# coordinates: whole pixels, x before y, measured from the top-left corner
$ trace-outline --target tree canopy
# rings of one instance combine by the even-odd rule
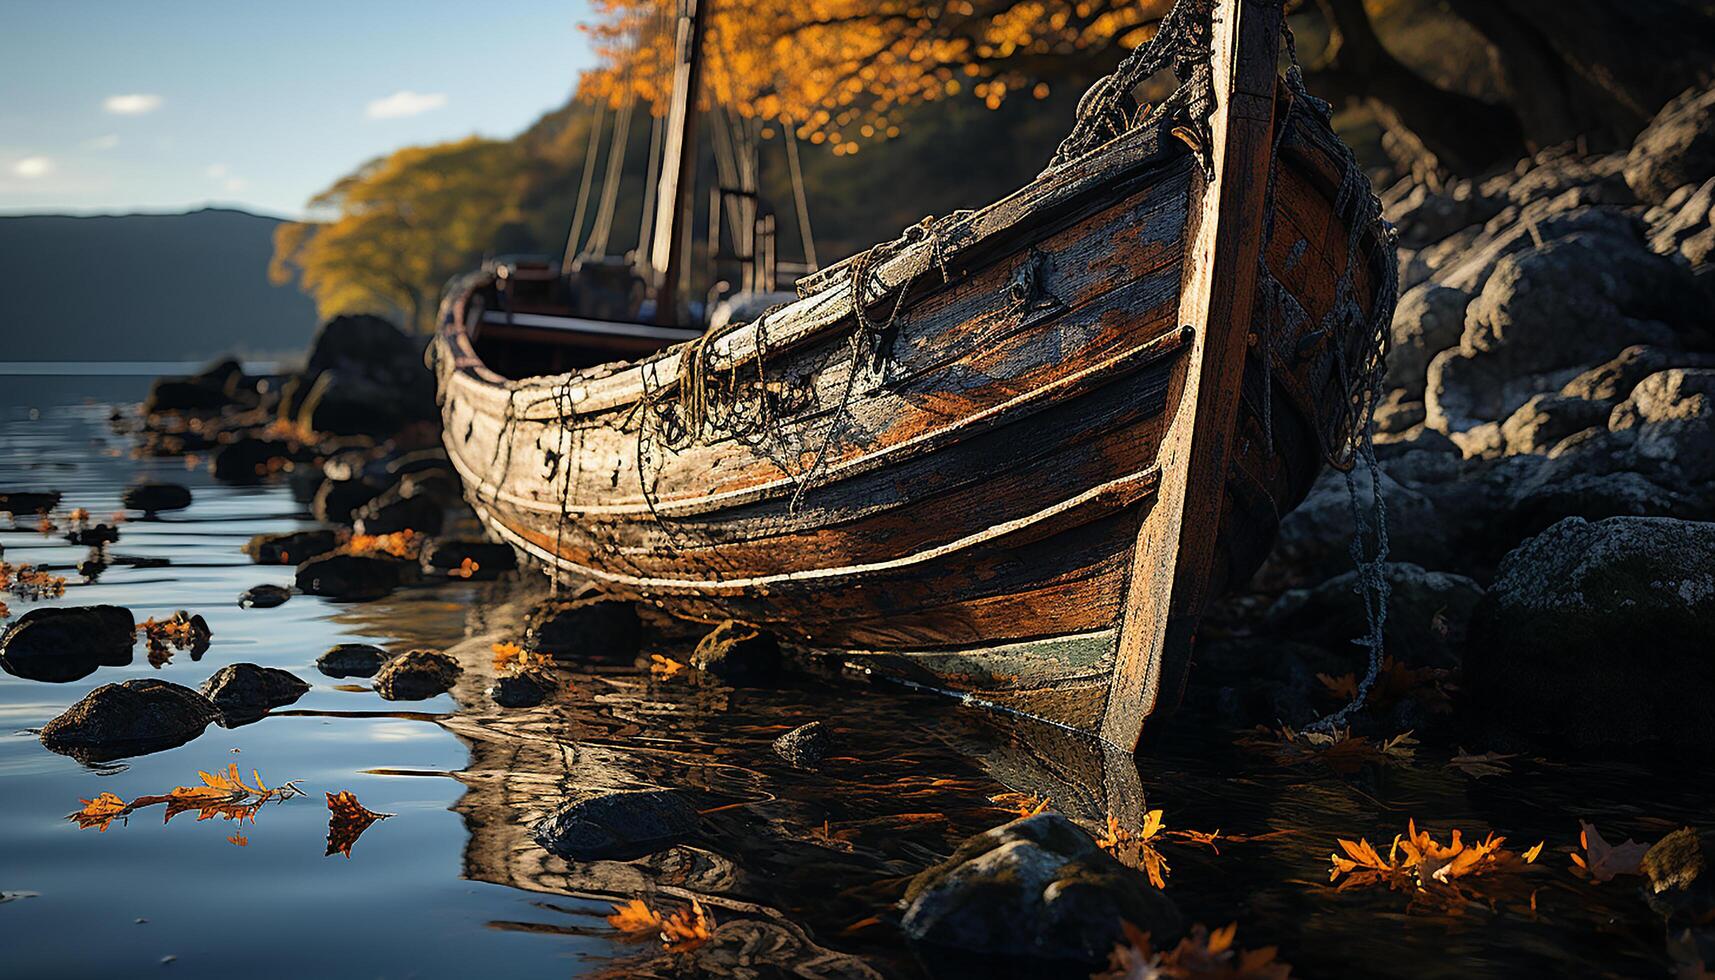
[[[279,285],[295,278],[314,299],[322,316],[362,312],[394,316],[421,330],[429,328],[440,289],[449,276],[474,266],[513,212],[522,170],[520,153],[513,143],[472,137],[460,141],[405,149],[369,162],[308,202],[311,220],[284,224],[277,228],[269,278]]]

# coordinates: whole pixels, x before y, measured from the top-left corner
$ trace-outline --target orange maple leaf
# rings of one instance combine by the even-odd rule
[[[684,952],[696,948],[712,937],[715,924],[713,916],[694,898],[689,908],[677,910],[666,917],[662,922],[660,936],[664,947],[673,952]]]
[[[663,917],[651,908],[642,899],[632,899],[625,903],[612,905],[614,912],[606,917],[606,921],[618,931],[629,935],[658,934],[663,924]]]
[[[1091,980],[1138,980],[1142,978],[1185,978],[1189,980],[1288,980],[1291,975],[1291,966],[1278,960],[1275,946],[1243,951],[1235,947],[1236,923],[1213,930],[1197,923],[1173,950],[1163,952],[1153,949],[1150,935],[1129,922],[1122,922],[1123,937],[1110,955],[1107,971],[1093,975]]]
[[[671,658],[658,654],[651,654],[650,674],[666,679],[670,679],[685,668],[684,664]]]
[[[103,792],[92,800],[79,800],[84,804],[83,808],[75,813],[68,815],[68,819],[76,821],[82,829],[96,828],[100,832],[105,832],[113,820],[126,816],[131,811],[123,799],[110,792]]]

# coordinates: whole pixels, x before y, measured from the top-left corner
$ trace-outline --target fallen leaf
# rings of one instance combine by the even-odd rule
[[[1473,778],[1508,774],[1512,771],[1508,760],[1516,758],[1516,754],[1504,754],[1491,751],[1480,755],[1472,754],[1460,747],[1459,754],[1450,759],[1448,763],[1449,767],[1458,769]]]
[[[498,672],[522,671],[535,667],[543,667],[551,664],[552,660],[547,654],[525,650],[521,645],[511,642],[494,643],[491,648],[494,655],[494,666]]]
[[[1014,814],[1019,817],[1030,817],[1043,812],[1051,802],[1047,797],[1039,798],[1033,794],[1014,792],[1004,792],[987,798],[1000,809]]]
[[[1150,935],[1129,922],[1122,922],[1123,937],[1110,955],[1107,970],[1092,976],[1092,980],[1153,980],[1157,978],[1182,978],[1186,980],[1288,980],[1292,974],[1290,965],[1277,960],[1277,949],[1273,946],[1241,951],[1235,947],[1236,923],[1212,931],[1201,924],[1193,925],[1188,934],[1171,950],[1160,952],[1153,948]]]
[[[658,654],[651,654],[650,672],[654,675],[668,680],[686,668],[684,664],[671,658]]]
[[[366,830],[374,823],[389,817],[394,814],[373,812],[364,807],[350,791],[342,791],[338,794],[326,793],[327,805],[330,812],[327,845],[324,857],[339,853],[350,859],[352,847]]]
[[[95,828],[104,833],[113,820],[127,815],[130,811],[124,800],[113,793],[103,792],[92,800],[79,800],[85,805],[82,809],[68,817],[78,823],[81,829]]]
[[[1607,882],[1620,875],[1642,875],[1641,862],[1649,847],[1629,839],[1618,845],[1609,845],[1594,825],[1580,820],[1580,845],[1585,851],[1584,856],[1574,853],[1570,855],[1572,862],[1595,882]]]
[[[1330,882],[1339,881],[1339,890],[1385,884],[1391,888],[1424,892],[1440,889],[1433,899],[1451,910],[1465,897],[1456,885],[1460,880],[1520,871],[1539,856],[1543,847],[1541,842],[1521,855],[1503,848],[1506,838],[1490,834],[1480,841],[1466,842],[1460,830],[1452,830],[1445,845],[1427,831],[1420,831],[1411,819],[1406,834],[1395,837],[1385,858],[1366,840],[1337,840],[1340,850],[1330,855]]]
[[[631,935],[658,934],[663,922],[663,917],[640,899],[632,899],[625,903],[612,905],[614,912],[606,917],[606,921],[617,931]]]
[[[247,837],[240,833],[236,833],[225,839],[236,846],[243,847],[247,847],[249,842]]]
[[[663,920],[660,935],[664,947],[673,952],[684,952],[695,948],[711,938],[715,924],[714,919],[697,900],[693,899],[690,908],[674,911]]]
[[[1417,742],[1411,730],[1381,741],[1362,736],[1353,736],[1347,728],[1328,733],[1313,731],[1297,732],[1287,725],[1277,730],[1260,725],[1256,730],[1239,739],[1239,746],[1267,756],[1276,764],[1285,767],[1320,764],[1340,775],[1351,775],[1369,764],[1388,765],[1405,765],[1414,761]]]

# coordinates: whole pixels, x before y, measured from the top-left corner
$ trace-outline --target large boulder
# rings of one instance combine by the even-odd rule
[[[314,339],[306,368],[297,385],[293,402],[299,421],[322,433],[388,435],[411,422],[435,420],[434,381],[423,361],[424,344],[377,316],[340,316],[324,324]]]
[[[208,725],[220,719],[221,713],[211,701],[186,687],[154,679],[136,679],[100,686],[44,726],[39,734],[45,747],[89,762],[104,761],[173,748],[198,736]]]
[[[1715,573],[1715,524],[1664,518],[1615,517],[1593,523],[1580,518],[1564,519],[1509,554],[1473,617],[1464,667],[1464,685],[1487,726],[1497,733],[1562,745],[1632,745],[1656,741],[1689,751],[1715,750]]]
[[[1102,964],[1120,936],[1122,920],[1150,933],[1158,946],[1171,946],[1183,927],[1177,907],[1139,872],[1123,865],[1100,849],[1088,834],[1059,814],[1045,813],[1013,821],[969,838],[946,861],[915,876],[906,890],[901,930],[938,975],[974,975],[999,967],[1005,975],[1057,975],[1071,971],[1086,973]]]
[[[1696,187],[1688,185],[1670,197],[1661,207],[1646,214],[1646,221],[1650,222],[1650,246],[1660,254],[1679,257],[1692,267],[1705,266],[1715,254],[1715,175]]]
[[[1508,455],[1528,454],[1545,455],[1568,437],[1593,427],[1605,427],[1611,407],[1609,403],[1561,394],[1542,393],[1534,396],[1517,410],[1501,425],[1500,430]]]
[[[696,832],[698,824],[698,813],[681,792],[663,789],[591,793],[571,799],[530,828],[530,835],[541,847],[563,858],[577,861],[636,858],[668,846]]]
[[[101,666],[124,666],[130,664],[135,637],[135,618],[127,608],[107,605],[72,607],[47,607],[30,610],[0,633],[0,668],[10,674],[32,680],[51,682],[70,682],[87,676]]]
[[[1456,667],[1471,614],[1484,592],[1474,579],[1457,574],[1427,570],[1414,564],[1393,562],[1384,567],[1390,591],[1384,634],[1385,651],[1400,662],[1416,666]],[[1334,651],[1348,652],[1356,649],[1351,641],[1368,634],[1368,622],[1360,593],[1358,571],[1351,570],[1310,589],[1290,590],[1278,598],[1266,617],[1270,633],[1318,644]]]
[[[1385,382],[1389,387],[1402,388],[1414,398],[1421,399],[1425,389],[1428,364],[1438,353],[1458,345],[1464,330],[1465,314],[1472,297],[1465,292],[1428,282],[1407,290],[1400,297],[1392,323],[1392,343],[1388,356]]]
[[[1682,186],[1699,183],[1715,174],[1715,88],[1692,88],[1668,102],[1636,138],[1626,161],[1625,178],[1639,198],[1650,203],[1660,203]]]
[[[1353,568],[1349,547],[1355,532],[1353,498],[1344,473],[1330,470],[1320,475],[1302,503],[1282,519],[1273,551],[1251,581],[1257,590],[1273,592],[1289,588],[1314,586]],[[1380,485],[1390,528],[1390,554],[1394,560],[1435,568],[1454,567],[1453,531],[1431,498],[1381,472]],[[1368,471],[1361,466],[1351,474],[1359,506],[1367,513],[1372,504],[1374,486]]]

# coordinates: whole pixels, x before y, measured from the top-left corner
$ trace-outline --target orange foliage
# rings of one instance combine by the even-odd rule
[[[363,833],[374,823],[394,815],[375,812],[363,807],[353,793],[342,790],[339,794],[325,793],[330,814],[325,857],[339,852],[349,859],[352,847]]]
[[[1443,684],[1450,672],[1437,668],[1411,668],[1387,655],[1366,698],[1366,704],[1381,706],[1394,704],[1409,696],[1418,695],[1428,705],[1437,710],[1451,710]],[[1319,672],[1317,677],[1329,694],[1344,703],[1357,697],[1358,683],[1356,675],[1351,673],[1335,677]]]
[[[658,933],[663,921],[663,917],[640,899],[632,899],[625,903],[613,905],[614,913],[605,918],[610,926],[623,933],[632,934]]]
[[[1124,937],[1110,955],[1107,970],[1092,976],[1092,980],[1142,980],[1146,978],[1183,978],[1187,980],[1287,980],[1291,975],[1291,965],[1276,960],[1277,948],[1271,946],[1253,950],[1240,950],[1235,947],[1236,923],[1211,931],[1201,924],[1193,925],[1189,934],[1172,950],[1161,952],[1154,950],[1148,934],[1129,922],[1122,922]]]
[[[900,107],[949,97],[967,91],[992,109],[1017,92],[1045,99],[1051,80],[1088,71],[1089,62],[1113,47],[1132,48],[1152,34],[1154,22],[1170,5],[1164,0],[943,0],[923,5],[912,0],[754,0],[744,4],[713,4],[707,29],[705,87],[709,99],[747,118],[790,119],[804,138],[833,145],[836,153],[855,153],[859,141],[895,137]],[[596,0],[597,22],[589,28],[602,65],[581,80],[584,94],[617,105],[632,93],[664,109],[670,86],[673,40],[665,13],[675,8],[665,0]]]
[[[80,800],[84,807],[66,817],[83,828],[105,832],[115,819],[124,819],[139,809],[160,804],[165,804],[165,822],[182,813],[197,812],[199,822],[217,817],[238,822],[251,821],[266,802],[282,802],[302,793],[295,782],[289,782],[276,787],[267,787],[256,770],[252,772],[253,784],[246,784],[235,763],[222,773],[198,772],[201,785],[176,787],[166,794],[142,796],[127,802],[113,793],[105,792],[92,799]]]
[[[417,560],[424,542],[424,537],[408,527],[401,531],[378,535],[354,534],[337,548],[338,552],[357,555],[383,554],[406,560]]]
[[[34,600],[58,598],[64,595],[66,583],[65,577],[51,574],[27,564],[15,566],[0,560],[0,592],[10,593],[20,598]]]
[[[989,801],[995,804],[1001,809],[1021,817],[1029,817],[1040,813],[1047,809],[1050,801],[1047,797],[1038,798],[1033,794],[1009,792],[990,796]]]
[[[480,564],[467,556],[462,559],[459,566],[448,570],[448,576],[467,580],[473,577],[480,568]]]
[[[1417,743],[1411,731],[1380,741],[1362,736],[1352,736],[1348,728],[1331,733],[1307,731],[1297,733],[1288,725],[1276,730],[1260,725],[1255,731],[1239,740],[1240,746],[1267,756],[1279,766],[1293,767],[1314,763],[1323,765],[1339,774],[1346,775],[1356,772],[1367,764],[1405,764],[1413,760]]]
[[[1522,870],[1536,861],[1545,846],[1541,842],[1521,854],[1503,848],[1506,838],[1491,833],[1480,842],[1465,843],[1460,830],[1452,830],[1447,844],[1441,844],[1427,831],[1419,831],[1411,820],[1406,835],[1396,836],[1385,858],[1366,840],[1338,840],[1339,851],[1331,854],[1330,882],[1339,881],[1339,890],[1384,884],[1394,889],[1437,892],[1433,897],[1450,908],[1464,896],[1458,887],[1460,881]]]
[[[521,671],[534,667],[547,666],[552,663],[552,658],[545,654],[526,650],[517,643],[504,642],[492,644],[495,670],[502,672],[510,671]]]
[[[651,654],[650,672],[654,675],[665,679],[669,679],[676,675],[685,668],[684,664],[671,658],[658,654]]]
[[[611,927],[631,938],[640,938],[653,934],[659,939],[665,949],[672,952],[684,952],[695,948],[712,937],[715,923],[712,915],[694,898],[688,908],[676,910],[664,916],[640,899],[632,899],[625,903],[612,905],[613,913],[605,917]]]

